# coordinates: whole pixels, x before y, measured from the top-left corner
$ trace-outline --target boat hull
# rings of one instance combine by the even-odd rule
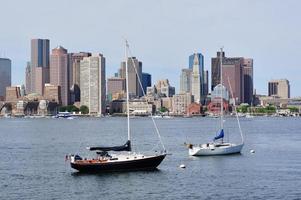
[[[189,148],[189,155],[192,156],[209,156],[220,155],[224,155],[235,154],[240,153],[244,145],[245,144],[232,144],[228,146],[214,147],[208,147],[196,146],[192,146],[192,148]]]
[[[158,155],[150,157],[139,159],[133,160],[119,161],[113,162],[93,163],[85,163],[71,162],[71,167],[74,169],[78,170],[79,172],[92,173],[98,173],[112,171],[127,171],[148,170],[155,170],[165,157],[167,155],[165,154],[160,154],[162,155]]]

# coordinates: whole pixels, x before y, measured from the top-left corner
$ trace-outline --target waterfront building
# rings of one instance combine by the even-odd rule
[[[183,93],[181,94],[177,94],[173,96],[172,105],[172,113],[175,115],[180,115],[187,114],[187,109],[189,104],[190,105],[193,101],[193,95],[192,97],[191,93]]]
[[[277,96],[281,98],[286,99],[290,98],[290,85],[288,80],[286,79],[276,79],[278,80],[273,80],[269,81],[268,86],[268,96]]]
[[[105,104],[106,98],[106,90],[105,67],[105,57],[101,54],[93,54],[89,57],[84,57],[80,62],[80,76],[81,98],[81,105],[86,105],[89,109],[89,114],[105,114],[105,110],[106,106]]]
[[[180,77],[180,93],[187,93],[191,92],[191,83],[192,85],[191,81],[192,71],[191,69],[182,69]]]
[[[32,39],[31,42],[31,65],[30,63],[31,69],[31,92],[34,92],[39,94],[42,95],[44,94],[44,87],[45,83],[49,83],[50,79],[49,74],[49,43],[50,43],[48,39]]]
[[[69,78],[70,96],[70,103],[79,102],[80,100],[80,62],[84,57],[88,57],[91,56],[91,53],[87,52],[81,52],[77,53],[70,53],[69,56],[70,62],[69,60],[70,65],[69,70]]]
[[[142,73],[142,84],[143,90],[142,95],[147,93],[147,87],[150,87],[152,85],[151,80],[151,75],[148,73]]]
[[[26,68],[25,71],[25,85],[26,89],[25,93],[28,94],[32,92],[32,73],[31,69],[32,70],[30,62],[27,62]]]
[[[0,58],[0,101],[5,99],[6,90],[6,86],[7,87],[11,86],[11,60],[7,58]]]
[[[142,89],[139,83],[138,78],[142,81],[142,62],[140,61],[135,57],[130,57],[132,58],[128,58],[127,62],[128,68],[128,78],[129,78],[128,82],[129,86],[128,91],[129,89],[129,94],[130,98],[141,97],[142,95]],[[122,78],[126,78],[126,64],[124,60],[122,63],[121,61],[121,67],[119,71],[120,77]]]
[[[163,107],[167,109],[169,110],[167,111],[172,111],[172,107],[173,97],[165,97],[161,98],[161,107]]]
[[[119,94],[124,94],[126,90],[126,87],[125,78],[112,77],[107,80],[107,92],[108,96],[111,96],[113,100],[114,99],[119,97]]]
[[[52,53],[50,57],[50,84],[60,86],[61,102],[63,106],[65,106],[69,104],[69,87],[68,72],[69,66],[67,49],[63,48],[62,46],[59,46],[52,50]]]
[[[199,115],[201,114],[201,110],[202,108],[201,104],[199,104],[195,102],[191,103],[189,106],[188,104],[187,110],[187,114],[188,116]]]

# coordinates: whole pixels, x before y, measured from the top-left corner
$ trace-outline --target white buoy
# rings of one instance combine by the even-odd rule
[[[183,164],[182,164],[178,167],[182,168],[186,168],[187,167]]]
[[[250,153],[254,154],[255,152],[256,151],[252,149],[251,148]]]

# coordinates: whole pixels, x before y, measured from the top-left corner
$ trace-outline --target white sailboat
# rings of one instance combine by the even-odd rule
[[[215,137],[214,137],[213,141],[208,143],[195,145],[191,144],[188,145],[189,151],[189,155],[192,156],[205,156],[222,155],[226,155],[231,154],[240,153],[244,145],[244,141],[238,115],[236,110],[235,101],[234,99],[234,107],[238,124],[239,132],[240,130],[241,139],[241,143],[237,144],[228,142],[224,142],[223,137],[224,139],[224,118],[223,113],[224,115],[223,106],[223,92],[221,89],[220,116],[220,129],[219,134]],[[222,69],[222,54],[223,50],[221,47],[220,58],[220,75],[221,85],[223,84]],[[232,98],[235,99],[233,95],[233,94],[230,82],[229,83]]]
[[[126,86],[127,90],[126,94],[127,116],[127,130],[128,138],[127,142],[123,145],[119,146],[105,146],[87,147],[88,150],[96,152],[96,156],[93,158],[84,159],[78,155],[71,155],[70,159],[70,163],[72,168],[78,170],[79,172],[98,173],[110,171],[116,171],[151,170],[156,169],[166,156],[166,151],[163,143],[161,139],[159,131],[155,122],[153,118],[152,119],[161,144],[163,149],[163,152],[153,152],[148,154],[136,153],[132,151],[130,120],[129,98],[128,61],[128,56],[129,46],[126,40],[125,58],[126,68]],[[142,87],[141,81],[138,75],[138,81],[141,87]],[[114,152],[121,152],[118,154],[111,154],[112,150]],[[137,74],[137,72],[134,61],[132,60],[134,67]]]

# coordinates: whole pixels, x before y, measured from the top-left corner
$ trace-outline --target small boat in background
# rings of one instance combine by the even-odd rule
[[[67,112],[59,112],[56,116],[55,114],[54,118],[73,118],[71,114],[72,113],[65,111]]]

